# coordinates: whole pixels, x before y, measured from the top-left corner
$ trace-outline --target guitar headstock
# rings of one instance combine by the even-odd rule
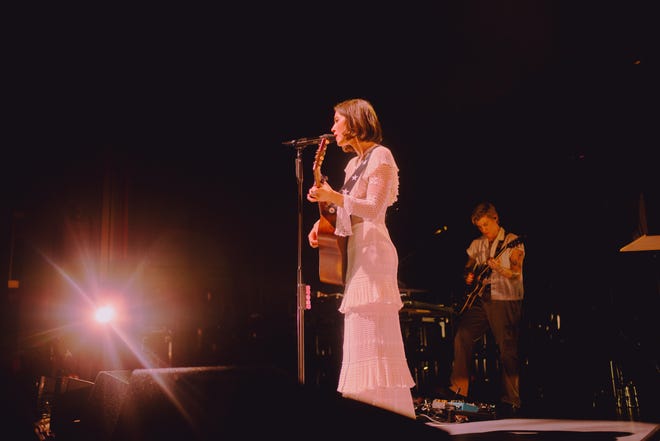
[[[321,166],[325,157],[327,146],[328,139],[321,137],[315,156],[313,167],[313,172],[316,186],[320,186],[323,182],[323,177],[321,173]]]

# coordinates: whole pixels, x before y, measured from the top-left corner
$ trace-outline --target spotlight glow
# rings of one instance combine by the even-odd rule
[[[100,323],[108,323],[112,321],[116,316],[116,312],[114,308],[110,305],[106,305],[96,309],[94,316],[96,321]]]

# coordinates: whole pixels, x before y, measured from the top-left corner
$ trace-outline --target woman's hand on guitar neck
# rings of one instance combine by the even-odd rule
[[[318,192],[319,188],[315,185],[308,190],[307,196],[306,196],[308,201],[313,202],[318,202]]]
[[[327,182],[323,182],[320,186],[313,185],[308,191],[307,196],[308,201],[313,202],[326,202],[333,203],[338,206],[343,206],[343,195],[340,193],[333,190],[332,188]]]

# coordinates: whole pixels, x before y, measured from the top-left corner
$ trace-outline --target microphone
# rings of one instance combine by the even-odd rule
[[[323,134],[318,137],[314,138],[301,138],[283,142],[282,144],[297,147],[306,147],[304,146],[319,144],[323,138],[330,142],[334,142],[335,138],[333,134]]]

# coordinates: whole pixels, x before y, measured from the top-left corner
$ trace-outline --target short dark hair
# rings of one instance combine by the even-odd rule
[[[343,101],[334,106],[334,110],[346,118],[347,122],[348,136],[355,137],[361,141],[371,141],[377,143],[382,143],[382,129],[377,115],[373,107],[370,102],[364,99],[357,98]]]

